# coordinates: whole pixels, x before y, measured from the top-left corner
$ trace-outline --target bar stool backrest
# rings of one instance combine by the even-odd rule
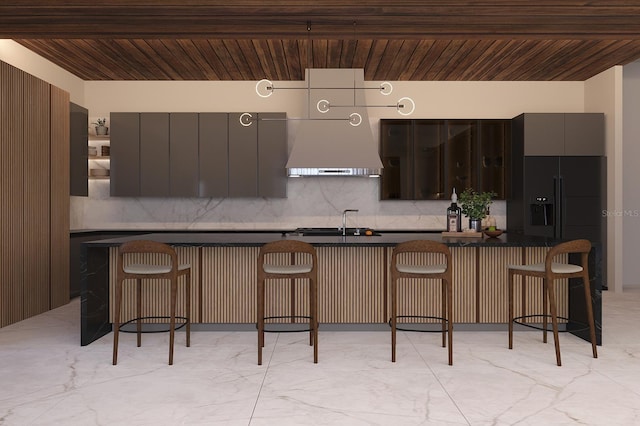
[[[119,247],[118,256],[117,273],[130,278],[134,278],[138,275],[148,278],[176,278],[179,265],[175,249],[167,244],[148,240],[134,240],[123,244]],[[168,256],[170,261],[168,264],[170,271],[163,273],[145,273],[137,274],[130,272],[125,272],[125,254],[163,254]]]
[[[412,253],[441,253],[444,257],[444,262],[440,262],[447,267],[446,268],[445,272],[429,274],[436,278],[444,277],[449,279],[451,272],[451,254],[450,250],[446,245],[439,242],[426,240],[414,240],[397,244],[392,252],[391,266],[392,277],[393,276],[408,278],[412,278],[415,274],[399,271],[397,267],[401,255]]]
[[[562,254],[581,253],[581,265],[586,271],[588,264],[588,256],[592,246],[590,241],[585,239],[574,240],[557,244],[548,251],[545,260],[545,268],[546,274],[552,276],[557,274],[552,272],[553,259],[557,256]]]
[[[257,262],[259,266],[258,271],[259,277],[267,274],[264,270],[264,266],[267,256],[271,254],[292,253],[302,253],[311,256],[311,260],[312,272],[315,274],[317,265],[317,253],[314,247],[308,243],[296,240],[280,240],[268,243],[262,246],[260,250]]]

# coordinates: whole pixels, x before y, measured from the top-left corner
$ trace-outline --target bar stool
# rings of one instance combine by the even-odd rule
[[[292,323],[298,318],[305,318],[309,320],[309,329],[293,331],[310,331],[310,343],[314,348],[314,363],[318,363],[318,331],[317,308],[317,253],[313,246],[305,242],[294,240],[280,240],[265,244],[260,249],[257,261],[257,317],[258,339],[258,365],[262,365],[262,349],[264,345],[264,332],[276,332],[276,330],[265,330],[265,320],[276,319],[290,319]],[[309,283],[309,315],[295,315],[293,311],[293,300],[291,314],[282,316],[265,316],[265,282],[271,279],[289,279],[293,288],[293,279],[306,279]],[[286,264],[267,263],[269,255],[289,254],[290,263]],[[296,254],[300,254],[306,258],[303,263],[295,263]]]
[[[396,361],[396,330],[411,331],[430,331],[397,327],[397,318],[420,318],[441,320],[442,328],[442,346],[446,347],[448,338],[448,364],[452,366],[452,334],[453,328],[451,320],[452,306],[452,287],[451,252],[447,246],[441,243],[427,240],[414,240],[398,244],[393,251],[391,261],[391,316],[390,323],[392,335],[392,362]],[[441,311],[440,316],[414,315],[397,315],[397,306],[398,280],[402,278],[441,279]],[[444,259],[444,263],[434,264],[420,264],[400,263],[401,258],[416,254],[425,254],[432,253],[441,254]]]
[[[509,279],[509,349],[513,349],[513,324],[516,323],[530,327],[543,330],[543,342],[547,343],[547,318],[551,317],[554,339],[557,365],[561,367],[561,358],[558,334],[558,319],[568,320],[570,319],[557,316],[557,306],[555,296],[555,286],[554,281],[558,279],[582,278],[584,286],[588,323],[592,347],[593,357],[597,358],[596,338],[592,306],[588,268],[588,255],[591,249],[591,243],[583,238],[558,244],[549,250],[543,263],[524,265],[508,265]],[[543,290],[543,314],[526,315],[514,317],[514,275],[521,275],[522,286],[524,290],[526,281],[525,277],[542,278]],[[557,263],[553,261],[556,256],[571,253],[581,253],[581,266],[567,263]],[[542,327],[520,321],[532,317],[542,317],[543,321]],[[547,304],[549,305],[550,316],[547,312]]]
[[[144,240],[136,240],[122,244],[118,251],[114,330],[113,365],[117,364],[118,339],[121,326],[135,321],[137,325],[137,346],[141,347],[142,320],[147,319],[169,318],[170,322],[169,327],[170,336],[169,357],[169,365],[173,365],[173,353],[176,318],[184,319],[184,323],[180,327],[186,326],[186,346],[190,347],[190,327],[191,323],[190,316],[191,303],[190,274],[190,264],[179,264],[175,250],[171,246],[159,242]],[[142,309],[142,285],[151,284],[148,279],[162,279],[170,281],[170,317],[149,316],[143,317],[141,313]],[[121,324],[121,310],[123,295],[123,284],[126,279],[136,279],[136,318]],[[159,265],[152,264],[130,263],[125,264],[125,256],[135,254],[157,254],[170,257],[170,263]],[[185,291],[185,317],[176,317],[178,277],[186,276]]]

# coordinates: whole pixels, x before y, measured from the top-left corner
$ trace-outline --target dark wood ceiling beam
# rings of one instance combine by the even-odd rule
[[[284,23],[282,19],[234,18],[214,19],[185,17],[157,18],[152,21],[127,18],[108,19],[102,22],[94,22],[68,20],[64,22],[49,19],[35,20],[29,17],[18,23],[0,16],[0,38],[145,38],[149,39],[178,38],[269,39],[307,38],[306,20]],[[640,15],[631,17],[610,17],[604,23],[602,19],[576,20],[560,20],[554,23],[529,17],[522,17],[517,20],[466,16],[437,19],[433,17],[404,17],[395,22],[389,17],[371,19],[359,24],[358,38],[371,39],[422,39],[426,38],[447,39],[463,38],[544,39],[611,39],[615,38],[640,39]],[[351,18],[343,22],[325,23],[315,23],[310,36],[315,39],[350,39],[354,35],[350,32]]]

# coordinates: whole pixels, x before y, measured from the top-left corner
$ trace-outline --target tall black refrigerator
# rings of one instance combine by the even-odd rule
[[[508,229],[512,232],[517,232],[535,236],[542,236],[557,239],[573,239],[584,238],[594,242],[603,243],[605,229],[604,222],[605,199],[606,190],[603,177],[606,168],[605,157],[593,156],[526,156],[522,162],[522,187],[513,189],[512,196],[507,203]]]
[[[556,240],[587,239],[594,245],[589,257],[592,297],[598,343],[601,343],[601,290],[605,288],[606,218],[606,157],[592,153],[604,152],[603,114],[522,114],[512,120],[512,144],[510,168],[510,188],[507,200],[507,232],[546,237]],[[586,323],[584,296],[581,280],[572,279],[569,286],[569,318],[578,322]],[[575,334],[588,340],[588,332],[576,331]],[[575,330],[581,326],[570,322],[566,328]],[[554,150],[564,153],[560,155],[551,155]],[[592,139],[601,139],[601,146]],[[579,259],[570,258],[570,262],[579,262]]]

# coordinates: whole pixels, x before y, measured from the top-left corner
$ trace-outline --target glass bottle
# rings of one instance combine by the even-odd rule
[[[485,222],[485,227],[484,225],[483,229],[487,229],[491,231],[495,231],[497,229],[496,226],[496,219],[490,214],[490,210],[487,206]]]
[[[457,204],[457,195],[454,187],[451,199],[452,203],[447,209],[447,232],[462,232],[461,209]]]

